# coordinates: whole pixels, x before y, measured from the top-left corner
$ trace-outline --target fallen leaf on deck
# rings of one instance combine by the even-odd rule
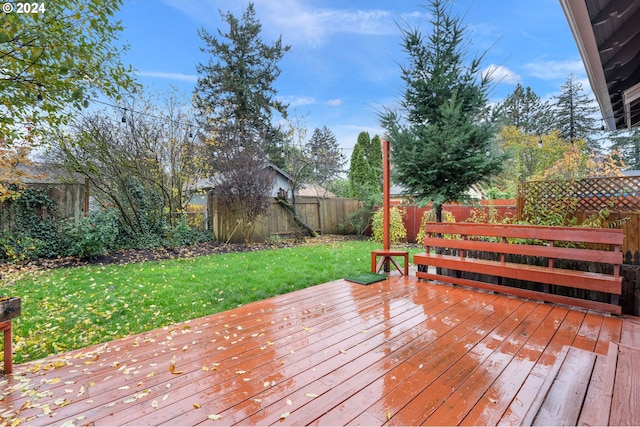
[[[498,400],[491,398],[489,398],[489,400],[490,402],[495,404],[496,402],[497,404]]]
[[[168,398],[170,394],[168,393],[162,397],[162,401],[166,401]]]
[[[286,412],[282,414],[281,413],[280,419],[284,419],[283,420],[287,418],[290,414],[290,412]]]
[[[153,400],[151,404],[152,408],[155,409],[158,407],[159,403],[157,400]]]
[[[202,406],[198,403],[194,403],[193,406],[195,409],[198,409]]]
[[[288,406],[292,406],[292,402],[291,399],[287,399],[286,403]]]
[[[318,397],[318,395],[314,393],[307,393],[304,395],[308,398],[314,398]]]
[[[391,419],[391,413],[390,411],[386,411],[386,419],[389,420]]]
[[[221,415],[219,414],[210,414],[209,416],[208,414],[208,419],[213,420],[217,420],[221,419]]]

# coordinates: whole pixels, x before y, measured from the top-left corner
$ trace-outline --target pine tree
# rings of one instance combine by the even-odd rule
[[[376,171],[372,165],[372,163],[380,168],[382,167],[381,154],[379,163],[371,159],[376,156],[371,151],[372,144],[368,132],[361,132],[352,153],[349,172],[349,178],[350,192],[351,196],[364,201],[372,199],[378,200],[381,195],[381,182]]]
[[[321,186],[325,185],[336,179],[341,172],[345,161],[344,156],[340,149],[336,138],[332,131],[325,126],[322,129],[318,128],[315,129],[308,143],[308,148],[312,154],[314,167],[314,181]]]
[[[518,83],[513,93],[497,106],[496,110],[499,117],[499,121],[502,126],[514,126],[525,134],[539,136],[551,132],[553,119],[551,115],[551,107],[548,102],[542,100],[530,87],[524,88]]]
[[[235,128],[239,133],[250,134],[256,133],[262,137],[268,135],[273,131],[272,118],[274,111],[287,118],[287,105],[276,99],[277,91],[273,84],[280,74],[278,63],[291,47],[282,45],[281,37],[271,45],[264,44],[261,37],[262,26],[256,17],[253,3],[249,3],[240,20],[229,12],[222,14],[222,18],[229,26],[229,32],[218,31],[220,39],[212,35],[203,28],[197,32],[205,42],[207,47],[200,50],[211,55],[208,65],[198,64],[196,68],[200,76],[196,84],[195,102],[205,118],[214,120],[219,127],[222,123]]]
[[[473,58],[469,64],[464,63],[466,55],[463,26],[460,18],[451,15],[451,1],[432,0],[429,10],[431,31],[427,37],[418,29],[403,29],[403,50],[408,54],[408,65],[401,66],[401,73],[405,88],[401,102],[402,114],[386,109],[380,116],[382,126],[387,130],[395,169],[395,181],[405,187],[406,192],[424,204],[432,200],[438,221],[442,221],[442,203],[467,199],[467,192],[472,185],[486,181],[501,170],[503,158],[492,149],[493,126],[487,119],[488,91],[490,87],[490,76],[483,76],[478,80],[482,56]]]
[[[598,113],[598,109],[594,104],[593,100],[588,97],[584,91],[580,82],[576,80],[574,75],[571,73],[561,88],[563,93],[556,97],[555,110],[555,121],[556,127],[560,130],[562,137],[573,143],[580,139],[584,139],[588,149],[594,152],[600,152],[601,148],[598,141],[590,137],[593,132],[597,130],[597,120],[595,117]]]
[[[228,33],[218,29],[218,38],[212,35],[203,28],[198,33],[207,45],[201,50],[211,55],[208,64],[198,64],[196,68],[200,75],[197,82],[194,102],[199,111],[199,123],[207,131],[206,139],[210,149],[209,171],[217,178],[216,188],[218,200],[235,215],[242,216],[245,240],[251,234],[249,228],[254,227],[258,216],[266,212],[270,187],[269,181],[273,179],[265,163],[268,145],[281,142],[280,129],[272,123],[273,114],[278,113],[286,119],[287,106],[276,99],[277,92],[273,84],[281,73],[278,64],[290,47],[282,44],[281,37],[271,45],[265,44],[261,38],[262,26],[256,17],[253,3],[249,3],[239,19],[229,12],[220,14],[229,27]],[[247,177],[240,180],[237,174],[240,170]]]
[[[628,169],[636,170],[640,170],[640,128],[635,128],[628,131],[627,130],[619,132],[612,138],[612,142],[611,149],[617,151],[621,156]]]

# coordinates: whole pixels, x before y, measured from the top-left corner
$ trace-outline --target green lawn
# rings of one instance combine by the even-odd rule
[[[71,350],[226,310],[257,300],[364,272],[370,270],[370,250],[381,248],[379,244],[366,241],[344,241],[321,245],[311,245],[242,253],[220,254],[196,258],[147,262],[133,264],[56,269],[22,278],[12,285],[5,287],[3,294],[22,297],[22,314],[14,320],[14,342],[15,362],[19,363]]]

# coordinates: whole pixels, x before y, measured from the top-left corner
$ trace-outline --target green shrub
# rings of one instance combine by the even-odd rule
[[[10,234],[6,232],[2,232],[0,235],[0,259],[7,262],[12,262],[12,263],[25,261],[31,259],[37,258],[43,244],[40,240],[36,239],[24,234]]]
[[[389,234],[390,242],[391,244],[395,244],[405,240],[407,233],[403,221],[403,211],[395,206],[390,208]],[[378,209],[373,216],[373,240],[380,243],[383,243],[383,209]]]
[[[431,209],[424,212],[416,238],[416,242],[421,245],[423,242],[426,235],[425,229],[427,222],[436,222],[436,215],[434,210]],[[443,216],[444,222],[449,223],[455,223],[456,219],[451,212],[443,210]]]
[[[89,217],[82,218],[77,224],[71,226],[67,229],[71,245],[69,255],[77,256],[83,258],[89,258],[99,256],[117,248],[117,241],[120,229],[117,219],[117,214],[113,211],[99,211],[97,212],[91,212]]]

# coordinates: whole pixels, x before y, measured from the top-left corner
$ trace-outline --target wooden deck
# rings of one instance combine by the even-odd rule
[[[341,280],[335,281],[166,328],[14,367],[14,373],[1,382],[0,421],[33,425],[55,424],[96,425],[194,425],[198,424],[291,425],[407,425],[430,424],[444,425],[555,424],[568,408],[576,413],[573,424],[606,418],[612,424],[640,424],[637,381],[628,373],[640,371],[639,358],[632,355],[640,346],[640,319],[618,317],[450,286],[419,281],[414,277],[393,276],[389,280],[365,286]],[[577,366],[575,360],[585,361],[581,376],[564,369]],[[573,377],[588,383],[576,392]],[[555,406],[570,394],[573,404]]]

